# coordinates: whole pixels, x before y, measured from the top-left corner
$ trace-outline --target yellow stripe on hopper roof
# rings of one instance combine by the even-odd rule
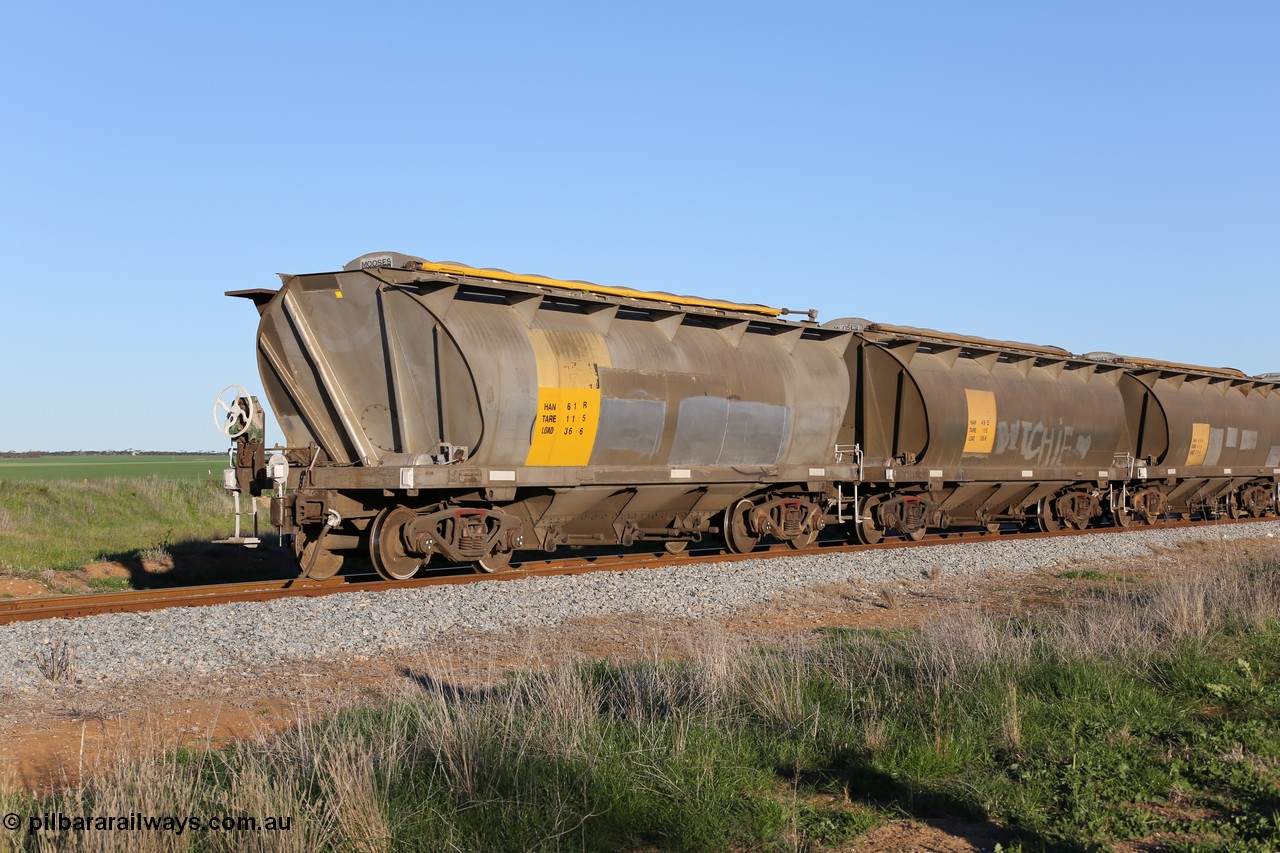
[[[562,288],[627,298],[665,302],[680,305],[738,312],[744,312],[776,317],[784,313],[782,309],[764,306],[649,292],[629,288],[605,286],[583,281],[563,280],[535,275],[522,275],[495,269],[480,269],[458,264],[424,262],[419,265],[423,271],[472,276],[510,282]]]

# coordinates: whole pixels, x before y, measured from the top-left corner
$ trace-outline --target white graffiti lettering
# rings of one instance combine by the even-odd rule
[[[1092,435],[1088,433],[1077,433],[1076,428],[1069,425],[1050,427],[1041,422],[1017,421],[999,421],[996,428],[994,454],[1015,453],[1023,460],[1045,466],[1062,464],[1066,456],[1072,461],[1084,459],[1092,444]]]

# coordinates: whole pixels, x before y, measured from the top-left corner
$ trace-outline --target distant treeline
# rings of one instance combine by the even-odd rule
[[[123,456],[127,455],[146,456],[196,456],[200,455],[217,456],[224,456],[226,451],[162,451],[125,449],[126,450],[85,450],[63,451],[0,451],[0,458],[36,458],[48,456],[54,457],[67,456]]]

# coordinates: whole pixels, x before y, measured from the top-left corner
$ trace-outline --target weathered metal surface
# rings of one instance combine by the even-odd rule
[[[837,334],[807,340],[797,324],[712,314],[609,308],[610,318],[589,310],[599,303],[533,294],[499,283],[471,286],[416,280],[414,272],[367,271],[292,277],[264,309],[259,335],[260,363],[268,393],[290,446],[319,445],[334,463],[375,466],[392,454],[434,454],[442,441],[466,449],[469,467],[653,465],[663,467],[801,464],[830,458],[850,390]]]
[[[1027,468],[1109,469],[1116,454],[1129,446],[1118,383],[1121,369],[1082,361],[1063,350],[871,324],[858,334],[862,343],[846,352],[851,374],[856,376],[858,406],[846,414],[841,443],[859,442],[870,465],[881,459],[941,469],[962,469],[968,479],[1004,479]]]
[[[1232,468],[1280,466],[1280,385],[1221,370],[1213,371],[1125,359],[1130,368],[1121,384],[1129,427],[1135,438],[1135,456],[1153,465],[1177,468]]]

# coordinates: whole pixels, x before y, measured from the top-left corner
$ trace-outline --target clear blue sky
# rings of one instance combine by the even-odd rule
[[[255,311],[223,290],[278,286],[274,273],[333,270],[362,252],[385,249],[523,272],[821,310],[822,319],[848,316],[1062,346],[1077,353],[1100,349],[1259,372],[1280,370],[1275,313],[1280,251],[1280,4],[1272,2],[498,3],[7,3],[0,31],[0,259],[0,347],[7,367],[0,449],[221,449],[210,415],[215,392],[232,381],[260,391],[254,356]]]

